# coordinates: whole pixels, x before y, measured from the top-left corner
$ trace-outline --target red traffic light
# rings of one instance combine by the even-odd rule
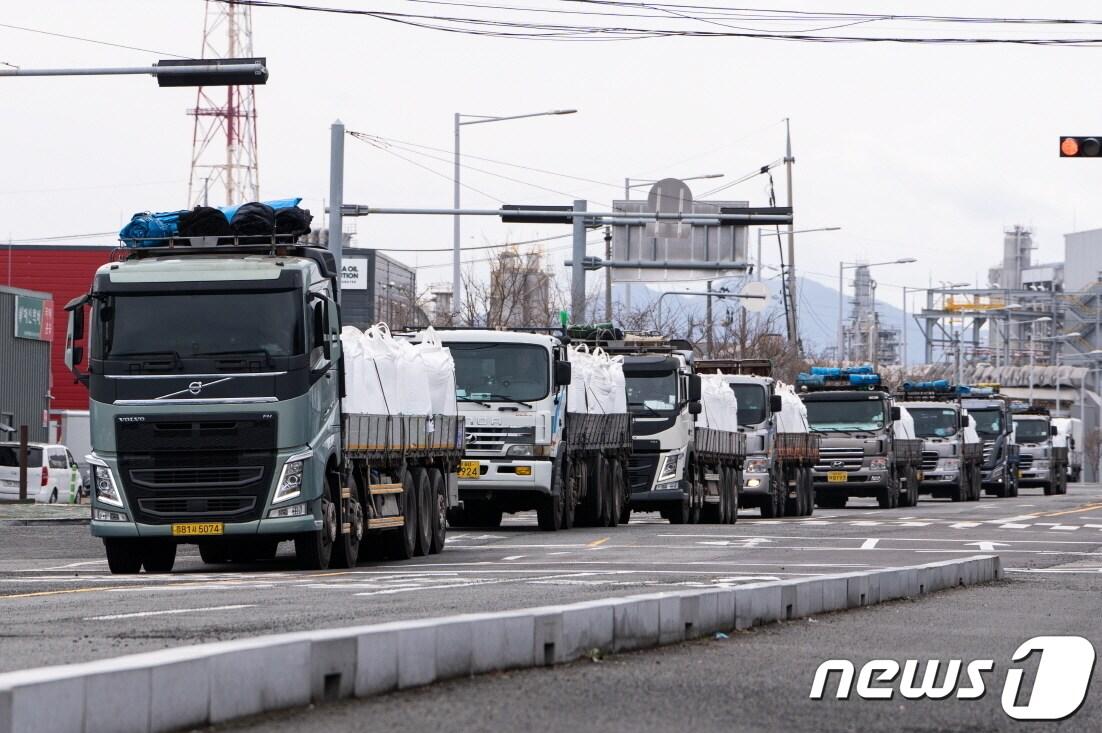
[[[1073,136],[1066,136],[1061,138],[1060,145],[1060,157],[1098,157],[1102,152],[1102,136],[1095,137]]]

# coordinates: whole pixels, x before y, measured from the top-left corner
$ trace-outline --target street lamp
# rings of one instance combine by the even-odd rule
[[[762,255],[762,236],[772,236],[779,237],[783,235],[787,236],[788,230],[782,232],[776,231],[768,231],[763,227],[759,227],[757,231],[758,236],[755,271],[757,275],[757,280],[761,281]],[[796,234],[819,232],[827,232],[838,231],[843,228],[839,226],[821,227],[797,230],[791,233]]]
[[[461,206],[460,183],[460,131],[462,126],[546,116],[567,115],[576,113],[577,109],[566,109],[505,116],[477,115],[454,113],[454,152],[453,197],[454,209],[459,210]],[[460,261],[460,241],[461,233],[460,216],[457,212],[453,218],[453,286],[452,309],[453,322],[457,321],[460,311],[460,292],[461,284]]]
[[[843,315],[844,307],[844,270],[862,267],[868,267],[897,264],[908,264],[917,262],[917,258],[909,257],[895,260],[870,263],[839,263],[839,286],[838,290],[839,308],[837,326],[837,355],[840,364],[844,359]]]
[[[658,179],[633,179],[625,176],[624,190],[625,200],[630,200],[631,193],[631,189],[648,186],[658,182]],[[689,181],[721,178],[726,175],[723,173],[713,173],[688,177],[678,178],[681,182]]]
[[[36,69],[17,67],[0,70],[0,77],[78,76],[127,75],[154,75],[160,87],[255,85],[265,85],[269,77],[265,58],[255,58],[225,59],[185,59],[159,60],[151,66],[137,67],[57,68],[42,68]]]

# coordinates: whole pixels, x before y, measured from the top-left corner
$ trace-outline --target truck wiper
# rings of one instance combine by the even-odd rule
[[[528,409],[534,409],[532,404],[507,396],[496,393],[487,393],[489,399],[501,401],[509,401],[523,406]]]
[[[645,403],[639,402],[628,402],[629,406],[636,407],[642,407],[649,411],[653,415],[657,417],[663,417],[656,409]]]
[[[472,402],[488,408],[493,406],[483,401],[465,396],[461,396],[457,395],[457,399],[461,401],[468,402]]]
[[[141,357],[158,358],[172,358],[177,361],[181,360],[179,353],[173,350],[167,350],[163,351],[135,352],[113,352],[109,354],[108,359]]]
[[[200,357],[208,356],[213,357],[238,357],[245,358],[255,356],[263,356],[265,360],[270,359],[270,354],[267,350],[261,349],[255,349],[253,350],[232,350],[222,351],[196,352],[193,356]]]

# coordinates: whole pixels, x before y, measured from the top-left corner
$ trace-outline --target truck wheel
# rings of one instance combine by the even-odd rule
[[[736,524],[738,520],[740,501],[740,491],[743,484],[743,476],[741,470],[731,468],[729,471],[729,480],[731,488],[729,510],[730,510],[729,523]]]
[[[608,462],[609,489],[607,493],[608,501],[609,521],[607,526],[614,527],[618,525],[623,511],[624,500],[623,467],[620,459],[613,459]]]
[[[577,484],[584,479],[580,470],[584,470],[584,463],[579,466],[572,466],[572,470],[564,477],[561,507],[561,518],[560,527],[565,530],[572,529],[574,524],[577,495],[576,490]]]
[[[402,478],[403,490],[401,497],[401,504],[404,523],[402,527],[391,533],[388,550],[388,554],[392,559],[404,560],[412,558],[416,551],[419,521],[419,487],[415,476],[412,471],[406,470]]]
[[[963,470],[958,471],[958,480],[950,495],[951,501],[955,503],[964,501],[967,499],[968,487],[965,475]]]
[[[801,469],[802,485],[805,497],[805,512],[803,516],[812,516],[815,508],[814,493],[813,476],[810,468],[804,467]]]
[[[980,501],[983,493],[982,484],[982,477],[980,468],[978,466],[974,466],[971,474],[973,487],[971,501]]]
[[[419,468],[414,471],[418,487],[417,492],[418,515],[415,556],[427,556],[431,552],[433,532],[432,525],[432,519],[434,512],[434,498],[432,494],[432,486],[425,468]],[[500,524],[500,510],[498,510],[498,524]]]
[[[297,564],[300,570],[324,570],[328,568],[336,535],[336,508],[328,496],[322,496],[321,505],[323,525],[321,530],[301,533],[294,538]]]
[[[689,500],[686,496],[679,505],[669,507],[671,508],[661,510],[661,516],[669,521],[670,524],[678,525],[690,523],[691,515],[691,511],[689,505]]]
[[[565,485],[564,474],[564,463],[561,456],[555,458],[552,468],[551,495],[540,497],[537,509],[538,527],[544,531],[556,531],[561,528],[563,495]]]
[[[704,503],[700,510],[700,521],[707,524],[719,524],[723,523],[725,518],[726,500],[725,494],[726,488],[725,484],[723,480],[725,468],[721,466],[718,468],[719,478],[717,482],[718,496],[718,502],[714,503]],[[702,487],[701,496],[702,503],[707,490],[707,483],[703,478],[703,470],[700,485]]]
[[[361,488],[356,477],[352,476],[349,481],[350,496],[346,499],[341,499],[341,510],[338,514],[338,532],[330,565],[337,568],[354,568],[358,562],[360,545],[365,532],[365,521],[363,507],[360,500]]]
[[[1020,478],[1018,474],[1016,469],[1011,481],[1009,497],[1014,498],[1019,497],[1020,483]]]
[[[898,506],[899,493],[898,482],[894,476],[889,476],[886,486],[877,491],[877,499],[879,508],[884,509],[891,509]]]
[[[1043,492],[1045,496],[1050,496],[1056,494],[1055,488],[1052,482],[1049,481],[1043,484]]]
[[[142,552],[142,563],[147,573],[170,573],[174,565],[177,549],[176,543],[172,541],[158,540],[148,540],[143,542],[144,546]]]
[[[788,516],[803,516],[803,492],[800,478],[801,474],[798,468],[793,477],[793,482],[795,486],[796,497],[789,497],[790,488],[787,474],[784,481],[784,496],[785,506],[784,513]]]
[[[140,541],[132,539],[114,538],[105,538],[103,541],[111,574],[135,574],[140,572],[142,564],[142,549]]]
[[[428,470],[433,507],[431,519],[432,536],[431,549],[431,554],[437,554],[443,551],[446,541],[446,534],[448,505],[447,488],[443,473],[439,469],[433,468]]]
[[[587,502],[593,512],[593,525],[599,527],[609,527],[611,522],[612,487],[611,470],[611,462],[602,454],[598,454],[589,463],[589,470],[587,478],[587,494],[593,495]]]

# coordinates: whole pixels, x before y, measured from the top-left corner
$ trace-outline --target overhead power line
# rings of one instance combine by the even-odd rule
[[[136,51],[183,59],[188,57],[168,52],[106,41],[85,37],[66,34],[10,24],[0,22],[0,27],[59,38]]]

